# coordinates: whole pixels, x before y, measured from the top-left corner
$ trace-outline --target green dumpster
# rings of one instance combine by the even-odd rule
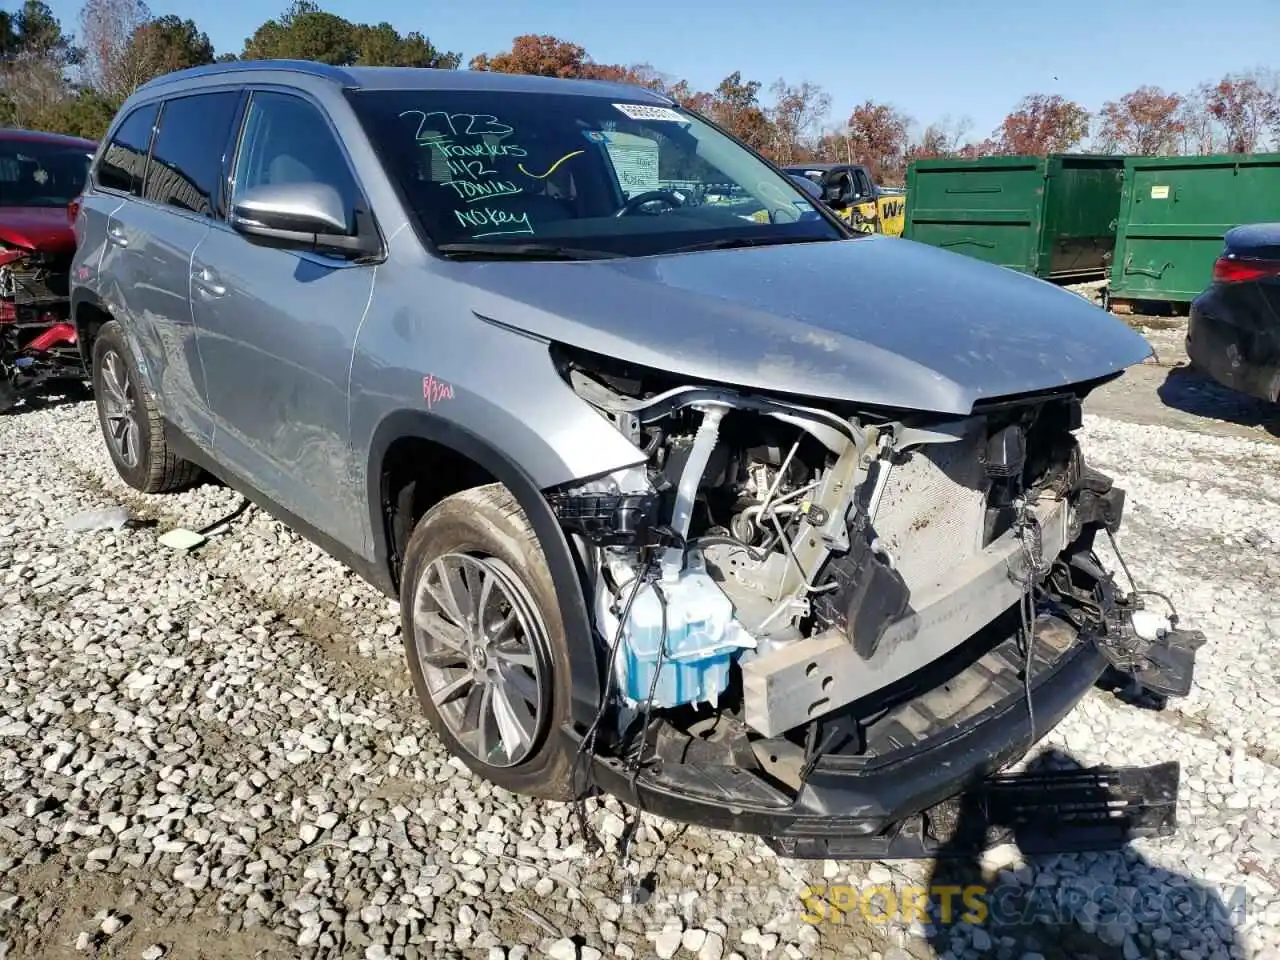
[[[1109,287],[1110,301],[1150,300],[1184,302],[1193,300],[1210,284],[1213,262],[1222,251],[1225,232],[1243,223],[1280,220],[1280,153],[1170,157],[1131,157],[1126,159],[1119,224]]]
[[[988,157],[970,160],[940,159],[915,161],[908,168],[905,237],[1047,279],[1076,280],[1103,279],[1110,265],[1120,198],[1124,158],[1089,154],[1054,154],[1047,157]]]

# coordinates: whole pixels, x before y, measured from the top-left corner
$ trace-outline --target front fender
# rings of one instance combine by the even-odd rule
[[[423,411],[401,410],[386,415],[376,426],[369,449],[367,497],[377,571],[386,571],[389,587],[393,584],[387,540],[376,533],[383,528],[381,465],[388,449],[396,440],[409,437],[433,442],[457,452],[477,464],[510,490],[526,514],[544,554],[556,589],[570,657],[571,710],[574,721],[588,726],[598,709],[600,694],[599,677],[590,619],[586,604],[586,584],[572,550],[547,501],[530,475],[506,454],[460,425]]]

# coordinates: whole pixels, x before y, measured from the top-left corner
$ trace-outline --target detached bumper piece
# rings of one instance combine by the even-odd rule
[[[1155,641],[1145,641],[1136,636],[1111,638],[1099,643],[1100,650],[1112,667],[1134,679],[1143,688],[1164,697],[1183,697],[1189,695],[1192,685],[1196,653],[1206,639],[1201,631],[1173,629],[1164,632]]]
[[[1170,836],[1176,829],[1176,800],[1180,777],[1180,765],[1172,762],[1146,767],[1098,768],[1000,775],[988,778],[966,793],[943,802],[897,824],[891,830],[874,837],[827,837],[771,838],[766,841],[778,854],[799,859],[941,859],[976,856],[991,845],[1015,842],[1024,856],[1115,849],[1136,838]]]

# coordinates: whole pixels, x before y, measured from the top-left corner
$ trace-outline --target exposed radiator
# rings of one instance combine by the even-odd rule
[[[983,447],[980,420],[968,434],[958,441],[915,448],[904,461],[892,467],[874,522],[875,533],[887,548],[911,591],[937,583],[958,563],[982,550],[987,479],[979,457]]]

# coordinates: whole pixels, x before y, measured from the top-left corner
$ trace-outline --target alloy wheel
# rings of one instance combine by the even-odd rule
[[[114,350],[109,350],[102,355],[102,390],[100,400],[109,438],[117,457],[130,468],[136,468],[140,461],[140,427],[138,417],[137,388],[122,357]]]
[[[414,644],[432,704],[456,741],[475,758],[493,767],[511,767],[525,759],[537,744],[550,709],[548,644],[545,625],[531,595],[511,568],[497,558],[449,552],[433,560],[422,575],[415,592],[413,616]]]

